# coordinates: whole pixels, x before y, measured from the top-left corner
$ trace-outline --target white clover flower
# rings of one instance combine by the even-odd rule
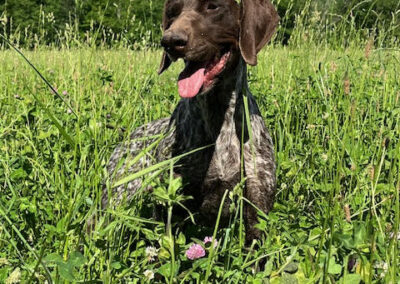
[[[158,256],[158,253],[159,249],[154,248],[156,247],[148,246],[145,251],[147,257],[150,262],[154,261],[156,259],[154,258]]]
[[[396,237],[394,232],[393,231],[390,235],[390,238],[397,238],[395,239],[400,240],[400,231],[397,235]]]
[[[145,272],[143,273],[147,280],[149,281],[153,279],[154,279],[154,272],[150,270],[145,270],[147,271],[143,271]]]
[[[7,279],[6,278],[5,284],[9,284],[20,283],[21,273],[20,268],[16,268],[10,275]]]
[[[383,261],[379,261],[381,262],[377,262],[374,264],[374,268],[378,269],[382,269],[382,273],[381,273],[378,275],[377,276],[381,277],[379,278],[384,278],[387,272],[389,267],[387,263]]]
[[[0,258],[0,266],[6,265],[10,265],[10,262],[5,258]]]

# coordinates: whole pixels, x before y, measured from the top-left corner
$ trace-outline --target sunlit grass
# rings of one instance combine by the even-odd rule
[[[150,193],[140,193],[132,204],[98,212],[106,162],[116,144],[128,139],[129,133],[139,125],[171,114],[178,101],[176,79],[181,62],[158,78],[156,73],[161,53],[157,51],[75,49],[25,51],[26,55],[76,111],[77,118],[58,97],[54,96],[23,60],[11,51],[0,51],[0,283],[21,272],[20,279],[42,282],[51,278],[55,281],[78,281],[99,280],[110,283],[129,281],[141,283],[150,275],[146,270],[156,273],[154,281],[200,281],[243,283],[268,279],[272,283],[284,283],[297,279],[298,283],[332,282],[346,283],[399,282],[399,246],[400,90],[399,81],[400,52],[395,49],[390,50],[370,48],[368,52],[360,45],[341,50],[305,44],[294,47],[269,47],[260,55],[259,66],[250,69],[250,88],[255,96],[274,140],[278,166],[278,188],[276,204],[266,220],[261,220],[259,227],[267,233],[256,252],[240,246],[239,213],[229,227],[217,230],[218,247],[211,255],[192,262],[186,258],[185,252],[191,244],[213,234],[213,230],[190,225],[182,232],[174,225],[171,232],[166,231],[165,224],[146,222],[150,205],[160,198]],[[43,108],[49,109],[76,143],[74,148],[60,134]],[[89,235],[84,230],[86,221],[96,211],[100,221],[95,232]],[[178,181],[161,181],[156,179],[151,182],[162,191],[171,189]],[[267,257],[265,271],[253,272],[255,260]],[[146,254],[147,246],[159,248],[158,255],[152,263]]]

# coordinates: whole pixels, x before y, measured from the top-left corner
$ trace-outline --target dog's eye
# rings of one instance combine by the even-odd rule
[[[219,8],[216,4],[213,3],[209,3],[207,7],[207,10],[215,10]]]

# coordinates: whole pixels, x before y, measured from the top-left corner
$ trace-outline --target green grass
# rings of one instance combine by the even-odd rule
[[[249,69],[250,85],[275,142],[278,186],[275,206],[266,219],[260,221],[259,228],[267,233],[257,250],[241,247],[240,213],[228,227],[217,229],[218,246],[214,252],[208,247],[206,257],[193,262],[185,257],[186,248],[203,237],[212,235],[213,229],[190,226],[182,232],[176,225],[171,228],[145,218],[144,211],[166,191],[177,198],[181,195],[179,180],[164,182],[152,180],[158,194],[142,193],[133,202],[99,214],[100,223],[96,231],[89,235],[85,233],[85,222],[99,207],[101,190],[107,161],[114,147],[120,142],[127,139],[130,132],[141,124],[170,115],[178,101],[176,79],[181,63],[158,78],[156,73],[161,53],[157,51],[101,50],[88,49],[66,50],[38,50],[24,53],[60,93],[66,91],[64,96],[78,116],[72,113],[59,97],[53,95],[33,71],[14,51],[0,51],[0,283],[16,278],[24,281],[43,282],[47,279],[59,282],[99,280],[105,283],[144,283],[144,272],[149,269],[155,273],[154,282],[201,282],[205,280],[216,283],[285,283],[400,283],[399,231],[400,111],[400,50],[373,49],[367,57],[364,49],[355,47],[339,50],[305,45],[297,48],[269,47],[260,55],[259,66]],[[48,114],[57,118],[63,129],[75,142],[69,143],[60,133]],[[151,263],[146,252],[148,245],[159,248],[157,257]],[[255,261],[267,257],[265,270],[254,273]],[[239,213],[240,201],[234,211]],[[112,216],[111,222],[102,222]]]

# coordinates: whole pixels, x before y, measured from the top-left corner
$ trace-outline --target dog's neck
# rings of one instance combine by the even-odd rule
[[[240,57],[237,61],[237,64],[225,72],[224,76],[213,89],[206,94],[196,97],[190,102],[197,106],[200,112],[201,118],[204,121],[207,134],[211,140],[215,140],[220,133],[223,123],[234,120],[238,116],[234,113],[242,113],[243,105],[242,95],[245,91],[247,96],[252,96],[248,90],[246,62]]]

